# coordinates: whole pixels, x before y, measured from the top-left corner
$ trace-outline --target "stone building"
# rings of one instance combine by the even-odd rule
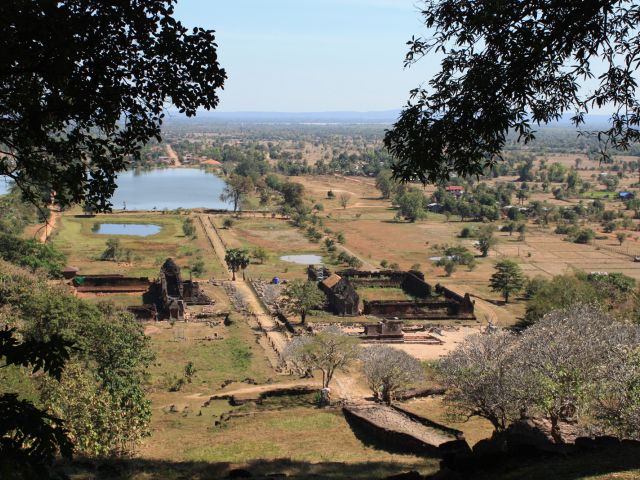
[[[211,299],[201,291],[198,282],[194,282],[191,278],[188,280],[182,280],[180,268],[173,259],[170,258],[165,261],[160,270],[159,279],[156,285],[159,290],[159,309],[162,316],[167,317],[171,320],[183,320],[186,305],[207,305],[211,303]]]
[[[343,316],[359,314],[359,297],[354,287],[350,282],[336,274],[332,274],[318,284],[319,288],[326,294],[329,308],[334,314]]]
[[[368,324],[364,325],[364,330],[363,339],[366,340],[390,341],[397,340],[402,341],[404,337],[403,327],[404,325],[403,321],[395,320],[387,320],[374,324]]]

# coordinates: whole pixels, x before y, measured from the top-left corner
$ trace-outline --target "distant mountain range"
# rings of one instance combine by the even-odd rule
[[[195,119],[189,119],[178,113],[170,113],[167,121],[194,121],[199,123],[206,122],[255,123],[336,124],[391,124],[395,122],[400,114],[400,109],[394,110],[372,111],[337,111],[315,112],[253,112],[249,111],[239,112],[200,111]],[[605,128],[609,119],[608,115],[593,114],[586,116],[586,128],[597,129]],[[572,128],[571,120],[572,114],[565,114],[561,120],[546,125],[547,128]]]
[[[392,124],[397,118],[401,110],[388,110],[384,111],[371,111],[367,112],[347,111],[312,112],[232,112],[206,111],[198,112],[196,119],[200,121],[261,123],[347,123],[369,123]],[[176,113],[169,115],[169,120],[182,120],[186,117]]]

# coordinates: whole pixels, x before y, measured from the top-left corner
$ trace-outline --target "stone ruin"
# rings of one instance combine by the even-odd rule
[[[193,281],[191,277],[187,280],[182,280],[180,267],[170,258],[165,261],[160,270],[159,279],[153,283],[151,290],[150,288],[151,295],[155,297],[155,303],[158,307],[161,318],[167,318],[170,320],[185,320],[186,305],[210,305],[212,302],[210,298],[200,290],[199,282]]]
[[[328,309],[335,314],[344,316],[364,314],[389,319],[433,320],[475,320],[475,306],[468,293],[461,295],[439,284],[434,287],[425,281],[424,274],[418,271],[395,271],[391,270],[375,271],[343,270],[333,273],[323,267],[310,266],[308,270],[309,280],[318,281],[318,286],[327,296]],[[363,301],[363,310],[359,310],[359,296],[356,289],[360,288],[400,288],[414,300],[387,300]]]
[[[327,278],[319,282],[318,286],[325,294],[327,298],[329,308],[334,314],[344,316],[359,315],[359,297],[352,283],[339,275],[334,273]]]
[[[364,325],[364,333],[361,338],[364,340],[391,341],[403,341],[404,337],[403,327],[404,323],[398,320],[390,320],[372,324],[368,324]]]
[[[205,294],[201,290],[198,282],[193,281],[191,277],[187,280],[182,280],[180,268],[171,257],[165,261],[160,270],[158,279],[152,282],[146,277],[126,277],[118,274],[108,275],[79,275],[77,270],[73,276],[71,283],[77,292],[82,293],[112,294],[119,293],[142,293],[145,304],[138,306],[131,306],[127,309],[140,320],[156,320],[160,319],[185,320],[186,305],[209,305],[214,302]]]
[[[129,293],[144,292],[148,290],[151,284],[147,277],[127,277],[117,274],[110,274],[106,275],[73,275],[72,284],[77,292],[84,293]]]
[[[384,320],[375,324],[363,324],[364,332],[358,337],[365,343],[404,343],[435,344],[439,345],[444,342],[428,332],[424,332],[424,328],[421,329],[423,333],[419,333],[413,328],[405,326],[403,320]]]

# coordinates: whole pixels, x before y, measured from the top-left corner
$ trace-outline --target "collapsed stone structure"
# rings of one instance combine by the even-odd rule
[[[102,275],[74,275],[72,283],[78,293],[100,293],[104,294],[123,293],[142,293],[145,304],[138,306],[132,306],[127,309],[141,320],[155,320],[160,319],[185,320],[186,305],[209,305],[214,302],[201,291],[199,284],[191,279],[182,280],[180,268],[171,257],[165,261],[160,270],[158,279],[152,282],[146,277],[127,277],[118,274]]]
[[[441,345],[443,342],[432,334],[425,331],[423,327],[418,330],[404,325],[404,321],[400,320],[384,320],[375,324],[365,324],[363,333],[359,335],[359,339],[365,343],[401,343],[424,344]]]
[[[310,266],[308,270],[309,280],[318,281],[318,287],[326,293],[329,310],[338,315],[357,315],[362,313],[389,319],[438,320],[464,319],[475,320],[474,303],[468,294],[461,295],[439,284],[434,287],[425,281],[424,274],[418,271],[395,271],[391,270],[375,271],[363,271],[350,269],[331,273],[326,268]],[[410,300],[387,300],[363,301],[362,312],[359,307],[360,300],[357,288],[399,288],[414,299]]]
[[[88,293],[127,293],[144,292],[148,290],[151,284],[148,278],[144,277],[127,277],[117,274],[109,274],[107,275],[75,275],[72,282],[77,292]]]

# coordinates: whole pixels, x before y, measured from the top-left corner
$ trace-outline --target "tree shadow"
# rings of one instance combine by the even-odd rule
[[[624,442],[606,447],[595,448],[590,451],[583,451],[565,456],[544,456],[536,458],[525,458],[521,455],[515,455],[509,458],[503,458],[498,462],[493,462],[487,467],[473,471],[470,477],[479,480],[547,479],[562,480],[577,480],[587,478],[614,478],[618,478],[618,474],[625,472],[620,478],[640,478],[640,445],[636,442]],[[426,478],[436,480],[461,478],[457,472],[454,476],[448,476],[442,471]]]
[[[440,458],[433,452],[427,452],[426,449],[408,449],[396,443],[393,437],[386,439],[378,433],[374,433],[365,427],[357,420],[351,417],[351,415],[345,415],[344,417],[355,437],[359,440],[366,446],[373,449],[395,454],[412,454],[427,458]]]
[[[511,480],[523,478],[534,479],[576,480],[628,472],[620,478],[637,478],[640,473],[640,445],[632,442],[622,442],[615,445],[563,456],[539,456],[527,458],[520,455],[500,456],[499,461],[483,462],[483,466],[475,469],[463,468],[464,458],[457,462],[455,458],[445,462],[448,466],[440,469],[438,459],[424,457],[424,465],[405,465],[396,462],[380,461],[345,463],[328,461],[317,463],[282,458],[270,460],[249,460],[240,463],[195,461],[181,461],[129,458],[96,460],[79,458],[71,462],[56,465],[56,471],[71,478],[81,478],[85,480],[174,479],[208,480],[249,478],[262,480],[279,478],[300,479],[382,479],[404,474],[417,468],[424,472],[430,470],[435,473],[422,477],[413,476],[405,478],[423,478],[427,480],[467,479],[482,480]],[[381,447],[379,443],[374,442],[356,427],[354,433],[365,436],[367,446],[396,453],[396,449],[388,445]],[[397,451],[404,454],[408,451]]]
[[[348,463],[326,461],[328,462],[315,463],[284,458],[269,460],[252,460],[238,464],[226,462],[180,461],[128,458],[130,459],[112,459],[98,460],[78,459],[72,462],[58,465],[57,471],[72,478],[81,478],[85,480],[104,480],[157,479],[212,480],[249,478],[263,480],[280,478],[295,479],[381,479],[411,471],[412,467],[392,462],[381,461]],[[437,465],[433,465],[433,470],[438,469]]]

